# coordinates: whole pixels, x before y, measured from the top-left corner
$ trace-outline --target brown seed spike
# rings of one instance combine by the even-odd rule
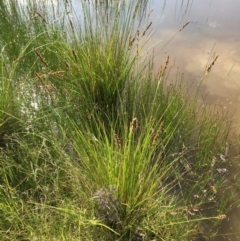
[[[208,73],[212,70],[211,69],[217,60],[219,56],[218,54],[212,62],[207,69],[207,73]]]
[[[157,78],[157,79],[161,79],[159,78],[163,77],[163,68],[164,67],[160,66],[158,71]]]
[[[140,32],[138,28],[136,35],[137,37],[138,42],[139,40],[139,36]]]
[[[136,117],[134,118],[133,119],[131,123],[130,130],[132,133],[135,133],[138,127],[138,122]]]
[[[152,23],[151,21],[150,24],[147,26],[142,35],[142,37],[146,34],[147,30],[151,27]]]
[[[132,35],[130,35],[129,38],[129,47],[131,45]]]
[[[121,142],[119,137],[115,132],[114,137],[114,143],[116,147],[120,149],[121,147]]]
[[[38,12],[36,11],[38,10],[34,10],[35,13],[41,18],[44,23],[48,24],[47,20]]]
[[[53,72],[49,72],[48,75],[56,77],[62,79],[64,77],[65,71],[51,71]]]
[[[157,78],[159,79],[164,76],[166,70],[169,63],[169,58],[171,57],[167,56],[167,59],[164,66],[161,66],[159,69]]]
[[[148,14],[147,18],[148,16],[148,19],[153,11],[153,8]]]
[[[185,23],[179,31],[181,31],[192,21],[187,21],[189,22]]]
[[[169,57],[170,59],[169,54],[165,63],[164,70],[165,71],[166,70],[169,63]]]
[[[133,20],[135,18],[138,8],[139,4],[138,2],[135,7],[133,15]]]
[[[72,19],[69,19],[70,25],[73,32],[74,33],[75,33],[73,24],[71,20]]]
[[[159,139],[159,138],[163,131],[164,121],[161,121],[159,128],[156,134],[153,139],[152,144],[152,146],[155,146],[157,143]]]
[[[139,45],[137,43],[136,48],[136,57],[140,56],[139,55]]]
[[[34,74],[36,75],[38,80],[42,83],[43,86],[45,86],[45,84],[41,76],[37,73]]]
[[[46,61],[36,49],[34,49],[35,54],[36,54],[43,64],[47,67],[48,67],[48,65]]]
[[[129,41],[129,46],[132,46],[133,42],[134,44],[135,38],[135,37],[130,40],[132,41]]]
[[[34,74],[37,76],[38,81],[40,81],[45,90],[49,93],[50,97],[51,95],[51,94],[47,85],[45,84],[43,78],[42,80],[42,76],[41,76],[37,73]]]
[[[68,62],[64,60],[64,63],[69,70],[70,68],[70,66]]]
[[[77,56],[74,50],[72,48],[72,52],[76,62],[77,62]]]

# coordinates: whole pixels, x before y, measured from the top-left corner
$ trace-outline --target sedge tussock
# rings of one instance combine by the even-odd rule
[[[27,240],[30,226],[34,237],[70,240],[82,239],[91,240],[146,240],[160,239],[167,240],[193,240],[204,227],[203,219],[213,219],[218,224],[227,216],[228,206],[232,202],[236,184],[240,182],[238,172],[231,177],[232,152],[232,140],[225,138],[228,134],[224,123],[223,129],[214,118],[211,122],[203,109],[198,118],[197,93],[192,99],[185,88],[181,85],[183,78],[175,85],[163,80],[167,76],[170,66],[170,57],[166,54],[156,74],[154,58],[139,60],[136,56],[140,56],[145,44],[141,37],[150,33],[152,12],[141,3],[125,1],[81,0],[83,21],[77,32],[75,17],[68,19],[68,10],[74,12],[71,0],[62,0],[66,13],[63,17],[47,15],[48,9],[39,6],[39,12],[34,12],[34,4],[30,4],[30,19],[34,13],[35,21],[23,21],[15,27],[15,18],[10,22],[9,28],[13,25],[12,34],[3,34],[2,45],[8,48],[0,56],[2,71],[2,109],[0,116],[3,120],[0,130],[0,154],[4,167],[1,179],[0,197],[4,204],[3,225],[0,224],[1,234],[12,240],[20,235]],[[210,54],[209,61],[206,65],[204,71],[209,73],[218,56]],[[36,227],[39,223],[50,228],[45,237],[41,237]],[[41,212],[36,212],[32,204],[43,203]],[[178,27],[177,33],[185,28],[190,22]],[[120,238],[108,231],[110,228],[119,233]],[[9,180],[11,180],[11,196],[8,192]],[[48,19],[57,19],[46,26]],[[9,220],[14,220],[14,229],[10,230],[13,225]],[[178,71],[177,80],[183,76]],[[23,39],[22,34],[26,35],[30,39]],[[23,207],[25,212],[16,212]],[[33,200],[29,204],[23,200]],[[10,0],[11,4],[18,1]],[[67,20],[68,28],[64,27]],[[7,1],[1,1],[1,6]],[[155,81],[157,76],[161,79]]]

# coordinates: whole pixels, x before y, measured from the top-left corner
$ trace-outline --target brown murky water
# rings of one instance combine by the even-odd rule
[[[153,11],[149,21],[153,21],[153,28],[155,32],[145,47],[145,51],[151,53],[154,47],[155,54],[160,53],[156,56],[155,63],[160,65],[166,61],[167,54],[170,56],[170,72],[168,78],[175,81],[177,72],[184,73],[184,80],[196,87],[206,70],[206,65],[213,60],[215,56],[219,56],[210,73],[204,80],[200,93],[210,105],[217,106],[220,110],[229,112],[236,118],[235,122],[239,132],[240,122],[240,0],[170,0],[154,0],[151,7]],[[224,234],[223,238],[219,236],[216,240],[227,240],[236,241],[240,240],[240,209],[236,208],[227,215],[227,219],[225,219],[219,232]],[[186,28],[175,36],[173,40],[169,43],[168,42],[182,27],[187,21],[191,21]]]
[[[156,58],[156,63],[160,64],[166,59],[166,55],[170,55],[171,65],[171,69],[169,78],[176,78],[176,73],[177,69],[184,73],[184,78],[194,85],[199,83],[199,79],[203,76],[207,62],[213,60],[214,56],[219,55],[218,59],[214,65],[209,76],[205,79],[201,88],[201,94],[206,97],[207,102],[216,105],[224,110],[228,110],[233,113],[240,120],[240,0],[173,0],[169,1],[165,0],[154,0],[152,6],[153,12],[151,18],[155,32],[146,46],[149,52],[154,44],[155,53],[160,52]],[[187,21],[191,21],[187,27],[182,31],[169,43],[163,49],[163,47],[177,32]]]

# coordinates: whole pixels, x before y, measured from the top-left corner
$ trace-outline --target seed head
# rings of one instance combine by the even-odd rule
[[[220,55],[217,55],[207,69],[207,73],[208,73],[212,70],[211,69],[217,60],[219,56]]]
[[[37,56],[46,67],[48,67],[48,64],[42,55],[35,49],[34,50],[34,51]]]
[[[152,23],[151,21],[144,31],[142,35],[142,37],[146,34],[147,30],[151,27]]]
[[[133,119],[131,123],[130,130],[132,133],[135,133],[138,127],[138,122],[136,117],[134,118]]]
[[[119,137],[115,132],[114,137],[114,142],[116,147],[120,149],[121,147],[121,142]]]
[[[155,146],[157,143],[159,139],[161,134],[162,134],[163,131],[164,121],[161,121],[159,128],[156,134],[153,139],[152,144],[152,146]]]
[[[192,21],[187,21],[189,22],[185,23],[179,31],[181,31]]]
[[[46,19],[36,10],[33,11],[42,19],[42,20],[46,25],[48,23]]]

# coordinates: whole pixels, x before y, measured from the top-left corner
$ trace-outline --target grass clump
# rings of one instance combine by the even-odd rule
[[[6,16],[16,15],[12,20],[9,35],[3,35],[0,40],[1,51],[0,148],[0,220],[1,240],[208,240],[214,236],[222,220],[234,203],[236,187],[232,183],[228,172],[238,155],[229,153],[229,146],[232,147],[232,140],[229,136],[231,124],[228,118],[220,114],[209,112],[204,108],[197,106],[197,91],[191,98],[182,82],[177,80],[176,84],[166,85],[165,72],[169,62],[169,56],[156,75],[153,62],[144,62],[140,51],[145,42],[151,23],[147,22],[142,30],[141,25],[147,17],[147,1],[126,2],[106,1],[80,1],[83,17],[78,19],[70,19],[68,11],[75,15],[71,1],[63,1],[55,8],[51,2],[37,3],[33,1],[25,6],[9,0],[9,4],[1,3],[1,23],[11,21]],[[16,33],[23,37],[17,43],[15,37]],[[25,21],[34,15],[34,21]],[[238,182],[239,178],[234,175],[234,181]],[[52,5],[51,12],[47,10]]]

